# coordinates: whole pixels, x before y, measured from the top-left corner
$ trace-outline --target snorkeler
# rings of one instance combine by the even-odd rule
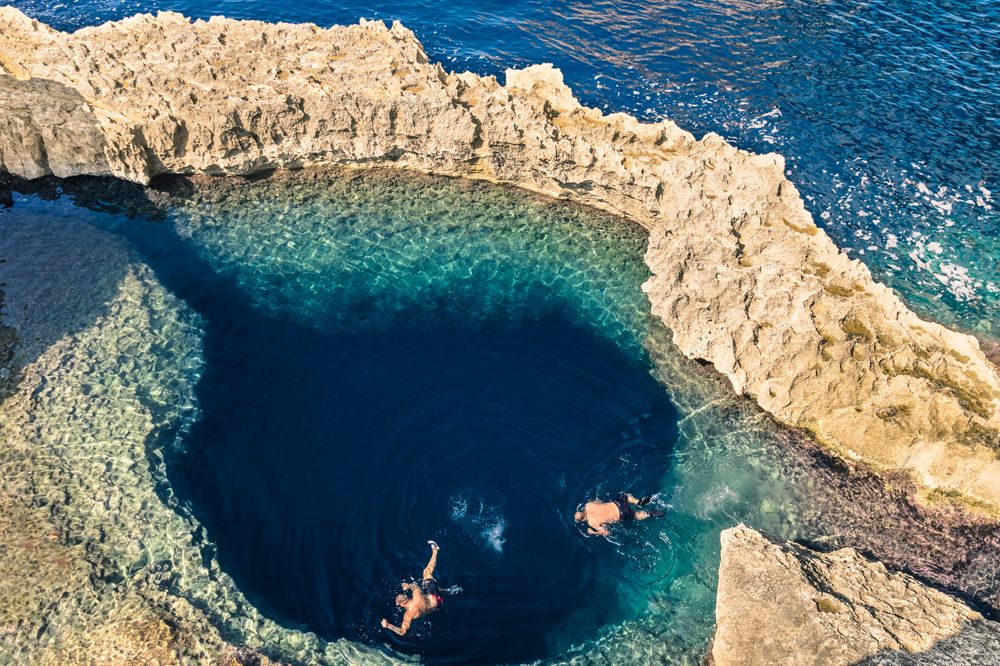
[[[588,533],[609,537],[607,525],[634,520],[645,520],[652,517],[657,518],[665,514],[661,510],[638,510],[634,507],[642,507],[649,503],[652,497],[648,496],[638,499],[628,493],[623,493],[610,502],[604,502],[597,499],[586,502],[582,509],[577,511],[574,515],[574,519],[578,522],[586,522]]]
[[[443,602],[442,594],[449,595],[457,594],[462,591],[460,587],[455,586],[445,589],[440,589],[433,575],[436,564],[439,548],[438,544],[431,539],[429,543],[432,551],[430,559],[422,574],[420,583],[404,582],[400,585],[405,592],[397,595],[395,599],[397,606],[405,609],[401,624],[398,628],[385,619],[381,620],[381,626],[392,631],[400,636],[405,635],[410,627],[412,622],[437,610],[442,606]],[[412,596],[407,596],[406,592],[410,592]]]

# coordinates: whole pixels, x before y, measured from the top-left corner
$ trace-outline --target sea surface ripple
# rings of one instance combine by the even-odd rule
[[[505,68],[549,61],[559,67],[583,103],[612,111],[626,111],[648,121],[669,118],[698,135],[714,131],[745,149],[762,152],[778,151],[787,158],[790,176],[806,198],[808,207],[843,249],[865,262],[880,280],[897,289],[917,312],[987,338],[1000,339],[1000,213],[996,199],[1000,186],[1000,4],[989,0],[830,2],[760,0],[610,1],[460,0],[444,4],[430,1],[368,0],[277,2],[273,0],[84,0],[73,2],[17,0],[8,3],[58,28],[70,30],[145,11],[171,10],[202,19],[214,15],[260,20],[344,24],[367,18],[402,21],[424,42],[430,56],[452,69],[502,76]]]

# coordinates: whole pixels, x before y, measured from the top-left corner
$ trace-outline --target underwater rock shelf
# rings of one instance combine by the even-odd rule
[[[709,362],[730,380],[736,392],[750,397],[783,423],[811,431],[821,443],[848,459],[911,474],[929,500],[955,500],[995,516],[1000,510],[1000,378],[974,338],[919,319],[889,289],[875,282],[864,265],[839,251],[806,210],[778,155],[749,155],[711,134],[698,141],[669,121],[644,125],[631,117],[582,107],[550,65],[508,71],[506,85],[469,73],[450,73],[429,62],[417,38],[399,23],[368,22],[325,30],[312,25],[269,24],[220,18],[192,22],[175,13],[142,15],[69,34],[57,32],[8,7],[0,9],[0,95],[7,111],[0,121],[0,167],[18,176],[112,175],[144,184],[161,173],[249,174],[270,169],[325,165],[387,165],[439,174],[504,182],[622,215],[645,226],[651,235],[645,259],[653,274],[643,289],[684,355]]]

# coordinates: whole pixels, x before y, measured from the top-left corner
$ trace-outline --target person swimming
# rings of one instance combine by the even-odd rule
[[[646,506],[653,497],[648,496],[638,499],[628,493],[622,493],[612,501],[606,502],[597,499],[586,502],[581,510],[575,511],[574,518],[578,523],[586,522],[588,534],[593,534],[608,537],[610,533],[606,526],[617,523],[664,516],[664,511],[654,510],[638,510],[634,507]]]
[[[400,636],[406,635],[413,621],[436,611],[443,605],[443,595],[453,595],[462,591],[460,587],[455,586],[445,589],[440,589],[436,580],[433,575],[437,560],[438,553],[440,549],[435,541],[429,539],[428,543],[431,547],[431,556],[427,565],[424,569],[419,583],[409,582],[403,582],[401,586],[404,592],[396,596],[395,600],[398,607],[405,609],[401,624],[398,628],[385,619],[381,619],[381,626],[392,631]],[[406,592],[410,593],[409,597]]]

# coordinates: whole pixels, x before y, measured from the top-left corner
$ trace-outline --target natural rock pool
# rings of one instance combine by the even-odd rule
[[[439,181],[402,183],[359,179],[211,191],[170,212],[176,228],[164,234],[133,229],[157,277],[204,318],[205,369],[196,389],[202,415],[167,474],[217,544],[221,565],[259,606],[327,637],[379,642],[393,637],[377,627],[381,616],[397,621],[391,602],[401,578],[419,573],[427,559],[430,537],[441,543],[441,584],[460,584],[465,592],[396,645],[462,663],[478,660],[523,661],[544,657],[555,635],[582,641],[608,622],[628,618],[616,594],[620,583],[642,585],[625,565],[634,557],[651,567],[659,555],[630,550],[621,557],[601,557],[608,544],[590,544],[568,520],[579,500],[633,486],[640,493],[659,489],[676,435],[676,413],[627,326],[641,314],[641,234],[610,219],[516,202],[487,188]],[[644,539],[658,539],[656,526],[643,526]]]
[[[110,181],[80,180],[26,186],[0,220],[0,273],[24,377],[0,414],[10,447],[2,454],[13,479],[30,483],[64,536],[100,574],[100,591],[89,596],[68,578],[66,596],[26,654],[29,660],[56,648],[57,637],[134,613],[114,590],[124,582],[149,599],[182,599],[203,611],[229,640],[259,644],[281,659],[315,662],[414,653],[439,662],[508,662],[572,657],[700,662],[713,629],[719,530],[745,520],[776,536],[804,539],[826,549],[849,544],[990,607],[996,605],[994,536],[972,524],[953,524],[908,503],[906,484],[832,462],[805,439],[776,426],[709,371],[681,357],[650,316],[643,292],[645,234],[624,220],[488,184],[376,171],[279,174],[260,179],[169,179],[146,191]],[[403,641],[378,628],[400,579],[421,572],[431,537],[441,543],[440,580],[465,590]],[[623,490],[657,494],[666,517],[617,532],[613,543],[582,537],[569,518],[578,501]],[[51,586],[64,570],[42,568],[36,575]],[[337,638],[387,651],[378,655]]]
[[[90,247],[74,279],[103,286],[96,299],[110,298],[127,262],[149,267],[148,280],[180,299],[198,320],[199,357],[174,384],[184,383],[197,405],[197,419],[162,425],[176,437],[161,450],[159,490],[204,527],[203,548],[258,607],[282,624],[308,629],[330,640],[344,637],[449,661],[527,661],[553,655],[635,615],[631,597],[648,593],[670,561],[665,524],[648,524],[614,544],[584,538],[569,518],[580,501],[630,488],[640,494],[660,491],[670,463],[679,417],[644,352],[643,231],[620,220],[535,199],[502,188],[442,179],[322,174],[251,182],[166,182],[157,202],[132,219],[33,199],[21,200],[6,221],[24,235],[10,241],[22,258],[33,248],[42,262],[56,245]],[[399,621],[391,602],[401,579],[419,573],[426,561],[430,537],[442,544],[441,583],[461,585],[465,591],[401,641],[378,629],[381,616]],[[124,209],[128,201],[81,196],[93,208]],[[152,354],[169,364],[180,349],[167,342]],[[66,236],[54,216],[75,217]],[[110,247],[123,254],[118,262],[100,261]]]

